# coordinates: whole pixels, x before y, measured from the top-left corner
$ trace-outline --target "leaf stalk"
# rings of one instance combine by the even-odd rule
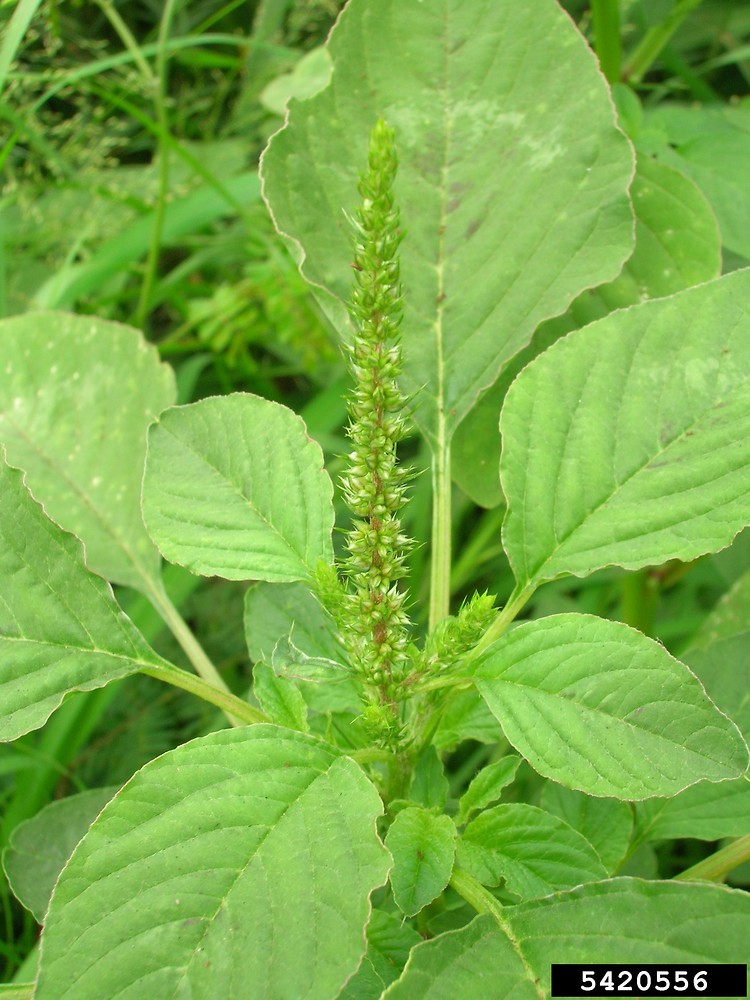
[[[184,683],[178,683],[169,676],[159,675],[159,678],[187,690],[191,690],[200,697],[225,710],[225,705],[237,703],[247,708],[253,708],[231,693],[218,671],[170,599],[162,585],[151,578],[146,576],[147,595],[185,653],[202,681],[202,685],[192,689]],[[248,718],[244,709],[239,715],[231,710],[227,712],[228,721],[234,726],[241,726],[249,722],[269,721],[266,717]],[[183,671],[178,671],[188,677],[193,677]]]
[[[704,880],[722,882],[729,872],[750,859],[750,834],[738,839],[674,877],[680,880]]]
[[[450,445],[445,442],[443,433],[437,447],[433,461],[433,492],[432,545],[429,618],[429,629],[431,633],[442,620],[448,616],[450,610],[451,540],[451,526],[452,522],[451,507],[452,495]]]

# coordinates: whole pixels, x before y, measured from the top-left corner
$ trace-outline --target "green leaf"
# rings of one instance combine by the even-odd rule
[[[307,586],[299,583],[283,584],[258,583],[246,590],[244,618],[246,640],[251,658],[257,662],[264,661],[273,665],[274,671],[297,685],[309,707],[321,713],[339,712],[361,713],[360,691],[343,659],[344,651],[332,621]],[[348,732],[352,731],[351,722],[347,722]]]
[[[43,724],[71,691],[97,689],[114,680],[151,667],[173,669],[155,653],[116,604],[109,585],[84,567],[82,543],[50,520],[24,487],[21,473],[2,462],[0,466],[0,706],[0,740],[11,741]]]
[[[282,74],[265,86],[259,96],[260,103],[268,110],[275,114],[283,116],[290,98],[302,100],[308,99],[327,85],[331,75],[331,67],[329,55],[325,46],[319,46],[304,54],[290,72]]]
[[[323,290],[323,304],[343,331],[352,250],[342,214],[357,202],[357,171],[366,158],[367,136],[379,115],[395,128],[401,166],[395,188],[407,236],[401,248],[402,279],[407,293],[402,331],[405,361],[403,388],[414,401],[415,418],[433,446],[441,449],[504,364],[527,343],[539,321],[562,312],[580,290],[613,278],[632,248],[632,216],[626,193],[634,165],[628,140],[615,128],[611,99],[592,54],[566,14],[551,0],[525,3],[449,0],[432,3],[352,0],[340,18],[328,44],[335,71],[329,86],[310,100],[290,106],[287,126],[274,136],[262,162],[264,193],[281,232],[287,235],[308,279]]]
[[[738,837],[746,835],[750,827],[750,778],[741,777],[735,780],[718,783],[701,782],[673,797],[665,800],[658,799],[638,804],[637,810],[637,832],[640,840],[650,841],[677,838],[692,838],[706,840],[718,840],[724,837]]]
[[[613,315],[564,337],[524,369],[509,390],[500,422],[504,442],[500,476],[509,507],[503,531],[504,545],[520,585],[535,584],[566,574],[583,576],[610,564],[632,569],[677,558],[685,561],[726,546],[750,519],[750,353],[746,348],[750,330],[750,271],[740,271],[665,299],[651,301]]]
[[[0,441],[5,445],[9,463],[24,470],[28,487],[50,516],[85,543],[87,565],[105,578],[143,590],[159,573],[159,557],[143,526],[139,503],[148,425],[176,398],[172,369],[160,363],[155,347],[148,345],[137,330],[93,317],[36,312],[0,321]]]
[[[400,975],[407,961],[412,948],[423,940],[421,936],[400,917],[375,909],[367,929],[368,948],[361,966],[356,974],[347,984],[342,993],[338,994],[337,1000],[379,1000],[384,989]]]
[[[43,923],[55,883],[73,851],[103,807],[117,791],[116,787],[93,789],[50,803],[34,816],[15,827],[2,857],[3,867],[14,895],[33,915],[38,923]]]
[[[695,672],[718,707],[732,718],[747,741],[750,737],[750,693],[745,676],[748,653],[750,649],[750,632],[737,630],[747,625],[748,591],[749,574],[741,577],[712,613],[701,631],[704,638],[702,646],[690,648],[683,657]],[[718,841],[721,837],[742,836],[750,829],[750,779],[743,777],[715,785],[703,782],[668,800],[644,804],[637,812],[637,824],[640,838],[650,840],[684,837]]]
[[[257,579],[284,582],[308,578],[319,560],[332,560],[331,534],[333,524],[332,487],[319,446],[308,437],[302,420],[282,405],[253,395],[237,393],[167,410],[150,432],[143,489],[143,511],[148,530],[165,557],[197,573],[235,580]]]
[[[672,838],[692,838],[710,840],[745,835],[750,828],[750,779],[742,777],[735,780],[714,784],[702,782],[669,799],[643,803],[637,809],[637,828],[639,838],[647,841]],[[741,632],[711,643],[702,648],[692,648],[684,654],[685,661],[696,674],[717,706],[733,719],[747,741],[750,736],[750,696],[746,676],[746,667],[750,650],[750,632]],[[746,623],[742,602],[744,589],[730,591],[731,599],[715,622],[720,635],[725,630],[732,631],[734,621]]]
[[[595,849],[608,872],[612,874],[616,872],[628,851],[633,825],[632,810],[627,804],[614,799],[595,798],[561,786],[553,782],[547,782],[542,790],[541,803],[543,808],[564,820],[575,830],[582,834]],[[711,788],[721,787],[711,784]]]
[[[634,251],[615,280],[583,294],[571,306],[572,316],[578,327],[599,318],[607,312],[641,302],[645,299],[663,297],[717,277],[721,272],[721,244],[717,221],[703,193],[688,177],[673,168],[644,156],[639,156],[631,191],[636,219],[636,241]]]
[[[684,660],[700,679],[714,703],[735,722],[746,740],[750,740],[750,688],[747,677],[747,666],[750,653],[750,631],[744,631],[700,649],[690,649],[684,655]]]
[[[472,739],[485,744],[503,744],[503,732],[496,718],[492,714],[484,701],[475,690],[458,691],[448,701],[441,718],[434,742],[437,749],[451,749],[464,740]]]
[[[342,646],[336,635],[334,624],[307,586],[300,583],[280,584],[259,583],[247,589],[245,596],[244,620],[246,639],[251,658],[256,661],[263,660],[269,663],[279,639],[291,637],[296,648],[311,658],[334,660],[342,657]]]
[[[414,763],[411,780],[409,787],[409,800],[426,808],[443,811],[449,796],[450,787],[441,758],[434,746],[428,746],[419,755]]]
[[[710,612],[691,641],[691,649],[698,649],[712,645],[721,639],[727,639],[739,634],[747,632],[750,619],[750,570],[740,576]]]
[[[116,995],[124,1000],[185,995],[197,1000],[241,995],[251,983],[253,998],[290,997],[330,1000],[356,970],[365,950],[364,929],[370,915],[369,894],[387,878],[388,858],[375,832],[375,822],[383,808],[377,792],[355,763],[311,737],[261,725],[215,733],[190,742],[153,761],[135,775],[103,812],[76,850],[56,886],[45,927],[37,1000],[94,1000]]]
[[[485,885],[498,886],[504,881],[508,891],[522,899],[540,897],[554,891],[606,878],[607,872],[593,846],[579,833],[561,819],[534,806],[522,803],[510,803],[496,806],[483,812],[468,824],[457,845],[457,864]]]
[[[392,824],[385,839],[386,846],[393,856],[394,866],[391,875],[391,885],[396,903],[407,916],[413,916],[440,895],[448,883],[452,872],[455,849],[456,831],[452,820],[447,815],[436,815],[420,807],[409,807],[399,812]]]
[[[655,152],[660,159],[676,167],[692,178],[709,200],[718,219],[725,247],[750,260],[750,237],[745,221],[750,211],[750,195],[746,181],[746,167],[750,153],[750,103],[745,101],[734,105],[722,106],[688,107],[669,104],[649,112],[646,122],[647,130],[640,145]]]
[[[625,625],[587,615],[564,614],[524,623],[504,635],[477,658],[473,670],[476,686],[514,746],[538,772],[562,784],[595,795],[634,799],[673,794],[704,778],[715,782],[740,776],[748,766],[748,750],[736,726],[709,701],[695,676],[656,642]]]
[[[460,930],[442,934],[414,948],[403,974],[383,995],[383,1000],[452,1000],[474,998],[485,1000],[540,1000],[541,995],[536,988],[522,958],[491,916],[480,916]]]
[[[496,382],[481,398],[459,426],[454,436],[451,468],[454,482],[478,505],[487,509],[499,508],[504,502],[500,484],[499,467],[501,448],[499,421],[502,405],[516,367],[529,349],[529,346],[509,364]]]
[[[566,332],[601,318],[612,310],[676,292],[716,277],[721,271],[720,241],[715,217],[700,190],[678,171],[645,157],[640,157],[631,190],[636,221],[636,239],[634,251],[615,280],[583,293],[573,302],[565,315],[538,328],[532,341],[504,371],[496,384],[481,399],[456,431],[452,467],[455,480],[477,504],[490,508],[499,506],[503,500],[499,475],[501,447],[499,416],[507,390],[519,372],[535,357]]]
[[[504,788],[512,783],[521,760],[518,756],[510,754],[482,768],[472,780],[459,802],[459,810],[455,821],[460,825],[466,822],[472,813],[482,809],[499,799]]]
[[[303,732],[308,732],[307,715],[307,708],[304,698],[293,682],[282,676],[278,676],[270,666],[265,663],[255,663],[253,670],[253,691],[262,709],[272,722],[285,727]]]
[[[549,992],[551,963],[589,962],[602,963],[735,963],[745,958],[750,937],[750,895],[721,886],[642,881],[628,878],[618,878],[519,905],[508,913],[509,923],[530,966],[539,977],[542,988]]]
[[[646,963],[735,963],[744,959],[750,934],[750,897],[747,893],[713,885],[694,885],[623,878],[583,886],[504,909],[507,934],[490,914],[479,917],[459,931],[439,936],[414,948],[402,976],[385,993],[382,1000],[453,1000],[458,997],[480,997],[484,1000],[545,1000],[550,994],[550,964],[557,963],[641,964]]]
[[[629,854],[621,869],[620,875],[625,876],[645,879],[653,881],[660,879],[660,861],[655,849],[649,844],[642,843]]]

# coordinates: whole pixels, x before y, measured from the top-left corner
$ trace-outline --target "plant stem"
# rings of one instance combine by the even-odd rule
[[[516,587],[505,606],[498,614],[495,620],[477,644],[470,655],[474,656],[483,650],[502,635],[534,592],[537,586],[530,583],[524,588]]]
[[[35,983],[10,984],[0,984],[0,1000],[32,1000],[35,987]]]
[[[37,10],[41,5],[41,0],[19,0],[10,18],[5,24],[4,38],[0,47],[0,93],[4,89],[10,68],[28,28]]]
[[[660,23],[656,25],[647,32],[635,50],[626,61],[622,69],[622,79],[634,83],[640,82],[687,15],[700,4],[702,0],[677,0],[671,13]]]
[[[97,0],[98,5],[111,24],[117,34],[147,83],[153,86],[156,82],[155,78],[150,66],[144,56],[141,47],[113,4],[110,0]]]
[[[495,920],[512,945],[523,965],[530,983],[533,983],[538,996],[543,1000],[546,995],[538,981],[535,973],[528,963],[522,951],[520,943],[505,917],[503,905],[482,885],[471,875],[455,866],[449,883],[459,895],[480,914],[490,914]]]
[[[387,802],[396,799],[403,799],[407,797],[409,784],[412,772],[411,762],[408,755],[404,752],[389,755],[388,762]]]
[[[732,870],[750,859],[750,834],[736,840],[690,868],[678,874],[675,878],[681,880],[698,880],[723,881],[724,877]]]
[[[449,883],[462,898],[480,914],[489,913],[494,917],[502,929],[507,932],[507,924],[502,905],[478,880],[458,867],[455,866]]]
[[[594,46],[604,75],[611,85],[619,81],[622,52],[620,33],[619,0],[591,0],[591,10],[593,18],[594,32]]]
[[[271,722],[263,712],[244,701],[224,688],[219,689],[202,678],[181,669],[165,663],[165,666],[148,666],[141,669],[142,673],[191,693],[222,710],[233,726],[240,726]]]
[[[174,0],[167,0],[159,27],[155,66],[155,74],[151,69],[132,34],[110,0],[98,0],[99,5],[119,35],[145,79],[154,90],[154,104],[159,131],[158,149],[159,163],[159,190],[154,210],[150,244],[145,267],[145,272],[133,321],[135,326],[142,328],[147,315],[153,287],[161,242],[165,206],[169,183],[168,122],[166,111],[166,90],[167,38],[174,7]]]
[[[160,131],[158,148],[159,164],[159,190],[155,206],[150,245],[134,321],[136,327],[143,328],[149,310],[159,257],[165,209],[169,185],[169,143],[165,137],[169,135],[169,124],[166,106],[167,92],[167,69],[168,55],[167,42],[176,0],[166,0],[159,27],[156,66],[157,85],[154,100],[155,111]]]
[[[445,435],[441,432],[440,440],[433,459],[433,501],[431,573],[429,619],[429,631],[432,632],[436,627],[450,612],[451,536],[451,476],[450,445],[445,442]],[[441,415],[441,428],[445,418]]]
[[[169,628],[200,677],[204,686],[193,691],[204,699],[223,708],[227,698],[234,699],[243,706],[247,704],[232,695],[220,674],[170,599],[162,585],[147,576],[145,582],[148,589],[148,597]],[[244,712],[239,715],[233,712],[228,714],[229,722],[235,726],[243,725],[250,721],[268,721],[267,717],[248,719]],[[205,691],[206,685],[216,692],[215,697],[208,697]],[[166,680],[174,684],[169,678],[159,675],[159,679]],[[188,689],[185,684],[178,683],[177,686]],[[221,704],[216,701],[216,697],[223,699]]]

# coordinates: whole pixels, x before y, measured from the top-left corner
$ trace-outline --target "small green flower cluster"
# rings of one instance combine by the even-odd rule
[[[356,519],[347,533],[348,554],[343,568],[353,587],[347,597],[348,641],[351,658],[364,680],[378,692],[381,703],[393,700],[407,660],[409,620],[404,609],[406,597],[396,582],[405,575],[404,561],[411,542],[402,534],[398,513],[406,501],[405,489],[410,474],[398,465],[396,447],[403,434],[404,400],[396,381],[402,363],[397,333],[402,313],[398,250],[402,238],[398,209],[394,206],[393,183],[397,169],[393,130],[379,119],[370,136],[368,169],[358,185],[363,202],[356,216],[354,269],[356,281],[349,309],[355,333],[348,350],[349,364],[355,385],[348,402],[350,420],[348,430],[352,445],[348,470],[342,480],[344,500]]]
[[[432,676],[438,673],[445,673],[458,664],[461,660],[477,643],[497,616],[494,596],[485,593],[474,595],[463,603],[457,615],[444,619],[427,639],[425,646],[416,659],[414,677]]]

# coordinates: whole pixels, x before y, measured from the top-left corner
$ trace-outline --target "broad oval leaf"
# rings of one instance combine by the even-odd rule
[[[375,789],[356,764],[316,739],[260,724],[201,737],[158,758],[135,775],[102,813],[72,856],[55,889],[46,923],[36,1000],[95,1000],[114,995],[125,1000],[182,995],[204,1000],[245,995],[250,984],[253,998],[290,997],[330,1000],[356,970],[366,947],[364,929],[370,915],[369,894],[386,879],[390,860],[374,829],[383,806]]]
[[[270,585],[262,582],[246,589],[244,608],[244,624],[247,646],[252,659],[270,662],[279,640],[290,638],[296,648],[306,656],[318,660],[336,660],[342,658],[342,646],[333,622],[309,588],[300,583]]]
[[[396,903],[407,916],[413,916],[436,898],[446,887],[451,876],[455,852],[456,830],[451,818],[445,815],[436,815],[422,807],[409,807],[398,813],[391,826],[385,839],[386,846],[392,854],[394,863],[391,875],[391,884]]]
[[[533,982],[533,975],[518,952],[492,916],[486,915],[477,918],[461,930],[444,933],[414,948],[402,975],[383,995],[383,1000],[456,1000],[460,998],[480,998],[484,1000],[545,1000]]]
[[[592,797],[548,781],[542,790],[541,805],[544,809],[558,816],[584,836],[597,852],[609,874],[615,874],[627,854],[633,829],[633,817],[631,808],[627,803],[611,798]],[[712,788],[721,787],[713,784]]]
[[[0,461],[0,740],[9,741],[43,725],[69,692],[96,689],[124,676],[153,667],[175,670],[158,656],[116,604],[109,584],[84,566],[82,543],[50,520],[24,487],[21,473]]]
[[[367,930],[368,949],[359,970],[338,996],[336,1000],[379,1000],[384,989],[398,978],[408,959],[412,948],[423,940],[419,933],[397,913],[385,912],[374,909]]]
[[[515,377],[530,361],[563,334],[600,318],[612,310],[676,292],[718,276],[721,271],[721,249],[717,223],[705,198],[693,182],[672,168],[645,157],[639,157],[631,191],[636,223],[636,239],[634,251],[614,281],[582,293],[563,316],[538,328],[532,341],[507,367],[494,387],[481,399],[458,429],[454,441],[452,468],[455,481],[480,506],[492,508],[502,504],[499,470],[501,447],[499,416],[507,390]]]
[[[2,856],[2,865],[13,893],[26,909],[30,910],[37,922],[42,925],[55,883],[73,851],[103,807],[117,791],[117,786],[88,790],[47,804],[35,815],[14,827],[8,845]]]
[[[747,666],[750,653],[750,631],[743,631],[698,648],[691,648],[684,653],[684,661],[696,674],[717,706],[734,720],[747,742],[750,738],[750,687],[747,676]],[[725,624],[731,608],[725,605]],[[744,618],[745,628],[749,619]]]
[[[301,693],[292,681],[283,676],[277,675],[268,663],[262,662],[253,665],[253,691],[259,704],[269,719],[278,725],[303,732],[309,732],[307,720],[307,706]]]
[[[379,115],[394,127],[401,163],[395,190],[408,236],[400,249],[406,302],[403,326],[405,392],[414,400],[415,417],[433,446],[442,446],[506,362],[527,343],[539,321],[562,312],[580,290],[614,278],[633,246],[633,221],[626,193],[634,168],[631,146],[615,126],[611,99],[591,52],[567,15],[551,0],[474,0],[433,0],[419,4],[394,0],[350,0],[328,42],[334,68],[330,86],[309,100],[291,104],[286,127],[274,136],[262,160],[263,190],[280,231],[289,237],[307,278],[325,292],[322,301],[342,329],[350,286],[351,236],[343,214],[357,203],[357,172],[366,160],[367,136]]]
[[[535,970],[544,989],[549,991],[551,963],[590,962],[603,963],[738,963],[746,960],[750,938],[750,894],[716,885],[619,878],[585,886],[553,896],[520,904],[508,912],[509,924],[530,967]]]
[[[493,803],[501,797],[503,789],[513,782],[518,767],[521,762],[521,758],[513,754],[509,754],[487,765],[481,769],[471,781],[465,793],[461,796],[457,818],[459,824],[466,822],[472,812],[480,810]]]
[[[503,734],[497,719],[490,711],[482,698],[472,689],[457,692],[448,702],[441,716],[439,726],[435,735],[434,744],[439,749],[454,749],[461,741],[472,739],[485,744],[502,744]]]
[[[655,799],[639,804],[636,815],[637,821],[636,827],[638,839],[642,841],[651,841],[678,838],[690,838],[706,840],[718,840],[724,837],[739,837],[747,835],[750,828],[750,778],[744,776],[732,781],[716,783],[701,782],[666,800]]]
[[[735,104],[679,105],[670,101],[648,111],[638,146],[652,151],[663,161],[673,165],[692,178],[709,200],[720,224],[724,246],[746,259],[750,259],[750,238],[745,221],[750,211],[750,195],[746,181],[746,166],[750,152],[750,107],[746,101]]]
[[[505,930],[492,915],[480,916],[459,931],[443,934],[414,948],[402,976],[383,994],[383,1000],[454,1000],[458,997],[480,997],[484,1000],[546,1000],[550,995],[550,964],[559,963],[643,964],[648,963],[736,963],[745,960],[750,932],[750,894],[720,886],[622,878],[590,884],[504,909]]]
[[[0,443],[5,445],[9,463],[24,470],[28,487],[52,518],[84,541],[87,566],[107,579],[148,592],[159,575],[159,557],[142,524],[140,497],[148,425],[175,399],[173,370],[159,361],[158,353],[137,330],[96,317],[37,312],[0,321]]]
[[[632,569],[677,558],[687,560],[725,547],[750,519],[750,329],[750,270],[740,271],[674,295],[613,314],[560,340],[520,373],[508,393],[501,419],[502,436],[501,480],[509,506],[503,532],[504,545],[519,584],[535,584],[567,574],[583,576],[609,564]]]
[[[721,242],[717,221],[706,198],[692,181],[677,170],[644,156],[639,156],[631,191],[636,221],[636,239],[634,251],[615,280],[581,295],[570,307],[570,319],[578,328],[615,309],[671,294],[717,277],[721,272]]]
[[[150,430],[143,488],[143,509],[146,526],[164,557],[198,574],[219,576],[233,580],[254,579],[283,583],[308,578],[319,560],[332,560],[331,536],[333,525],[332,487],[319,446],[307,436],[304,422],[285,406],[253,395],[237,393],[167,410]]]
[[[473,671],[476,686],[511,742],[538,772],[562,784],[592,794],[633,800],[673,794],[700,780],[720,781],[739,777],[748,767],[748,750],[736,726],[709,701],[702,686],[686,666],[672,657],[661,645],[623,624],[585,615],[563,614],[521,624],[490,646],[477,658]]]
[[[730,588],[714,606],[691,639],[691,652],[697,649],[702,650],[719,642],[748,632],[750,621],[750,570],[745,570],[734,582]],[[748,647],[750,650],[750,635],[748,635]],[[743,559],[743,566],[747,566],[747,561]]]
[[[423,806],[427,809],[437,812],[444,812],[450,793],[450,783],[445,771],[445,767],[440,755],[433,745],[428,745],[418,755],[414,761],[408,795],[408,799],[413,803]],[[452,835],[456,832],[451,830]]]
[[[497,886],[504,882],[508,891],[521,899],[540,897],[555,891],[606,878],[607,872],[594,847],[578,832],[558,817],[526,803],[510,803],[496,806],[483,812],[468,824],[457,846],[457,864],[485,885]]]

